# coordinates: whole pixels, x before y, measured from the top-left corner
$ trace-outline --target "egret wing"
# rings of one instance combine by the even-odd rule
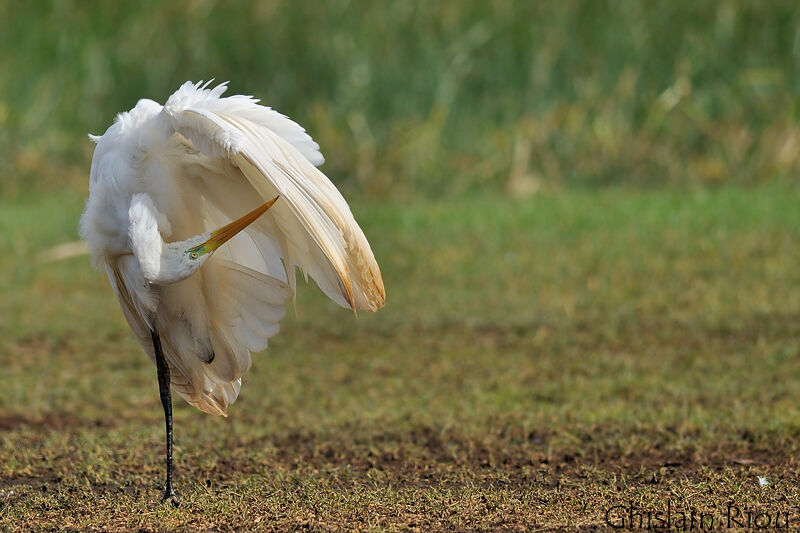
[[[224,415],[239,393],[242,377],[251,364],[251,352],[263,350],[285,312],[285,305],[295,294],[295,266],[302,268],[334,302],[348,308],[376,310],[384,304],[384,289],[380,271],[368,243],[340,193],[315,166],[323,161],[317,145],[298,124],[246,96],[221,97],[225,85],[211,89],[189,82],[172,95],[164,107],[143,99],[130,113],[123,113],[100,140],[92,164],[92,190],[82,222],[82,234],[89,235],[91,255],[104,263],[127,320],[147,354],[154,358],[149,329],[157,329],[171,373],[171,386],[191,404],[207,412]],[[163,238],[178,241],[217,229],[279,194],[281,199],[254,223],[215,252],[198,272],[179,282],[155,286],[144,279],[127,234],[131,198],[139,194],[150,196],[152,213]]]
[[[269,263],[279,253],[283,261],[286,279],[293,291],[295,287],[294,265],[298,266],[317,283],[326,295],[341,306],[375,311],[384,304],[385,294],[381,273],[367,240],[344,199],[327,177],[313,165],[322,161],[316,145],[300,126],[271,109],[258,105],[257,100],[244,96],[220,97],[225,85],[209,89],[188,82],[167,101],[163,114],[169,125],[209,158],[224,161],[215,163],[221,171],[204,173],[201,178],[209,194],[204,197],[211,209],[231,217],[232,207],[224,202],[225,191],[235,190],[251,200],[252,205],[238,207],[239,214],[279,194],[281,199],[247,231]]]

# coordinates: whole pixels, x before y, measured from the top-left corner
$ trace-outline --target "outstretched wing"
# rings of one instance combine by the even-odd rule
[[[222,85],[210,90],[190,82],[180,88],[154,118],[160,130],[166,133],[166,144],[148,148],[148,190],[169,223],[173,240],[214,230],[277,195],[281,198],[253,224],[219,249],[197,273],[181,282],[158,288],[157,313],[152,314],[172,373],[172,387],[191,404],[212,414],[223,414],[239,393],[241,378],[251,364],[250,352],[265,349],[268,338],[276,333],[287,301],[295,295],[295,266],[299,266],[334,301],[344,307],[375,311],[383,305],[385,296],[381,273],[366,239],[341,194],[315,166],[323,161],[317,146],[299,125],[247,96],[220,97],[226,87]],[[116,262],[124,285],[117,296],[129,290],[134,307],[149,298],[148,294],[136,294],[136,263]],[[153,356],[144,324],[151,320],[148,313],[128,307],[125,314],[146,352]]]
[[[188,171],[200,181],[209,208],[231,219],[279,194],[281,198],[248,232],[260,251],[271,275],[275,275],[276,257],[282,257],[286,279],[294,291],[295,285],[294,266],[298,266],[317,283],[326,295],[341,306],[375,311],[384,304],[385,294],[381,273],[368,243],[343,197],[324,174],[314,166],[323,160],[317,146],[299,125],[248,96],[220,97],[226,88],[224,84],[211,89],[187,81],[165,104],[162,116],[173,130],[187,139],[206,158],[194,158]],[[251,205],[233,205],[229,198],[252,198]]]

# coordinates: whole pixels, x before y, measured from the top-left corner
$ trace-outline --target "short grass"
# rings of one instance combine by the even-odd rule
[[[0,342],[4,383],[0,397],[0,529],[93,530],[473,530],[559,528],[569,531],[604,528],[606,510],[617,504],[655,511],[711,512],[720,526],[730,503],[742,510],[788,513],[800,525],[800,406],[800,190],[788,186],[684,191],[575,191],[541,194],[524,201],[495,197],[356,206],[382,266],[388,293],[387,307],[376,314],[353,315],[326,302],[315,289],[301,289],[296,308],[246,378],[242,393],[227,419],[208,417],[176,399],[176,474],[183,505],[177,509],[158,504],[163,473],[163,425],[154,368],[131,338],[103,274],[92,270],[85,256],[50,263],[39,260],[41,250],[73,238],[83,199],[78,195],[0,203]]]

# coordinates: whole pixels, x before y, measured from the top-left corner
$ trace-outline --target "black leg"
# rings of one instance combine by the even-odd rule
[[[156,330],[151,329],[151,335],[153,343],[156,361],[160,396],[161,402],[164,410],[166,430],[166,479],[162,502],[170,501],[174,506],[178,507],[178,500],[172,486],[172,467],[173,461],[172,456],[173,434],[172,405],[170,391],[170,373],[168,365],[162,351],[159,335]]]

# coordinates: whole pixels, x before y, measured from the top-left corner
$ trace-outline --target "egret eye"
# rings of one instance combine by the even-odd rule
[[[193,259],[197,259],[199,256],[198,252],[191,252],[190,254],[190,258]]]

